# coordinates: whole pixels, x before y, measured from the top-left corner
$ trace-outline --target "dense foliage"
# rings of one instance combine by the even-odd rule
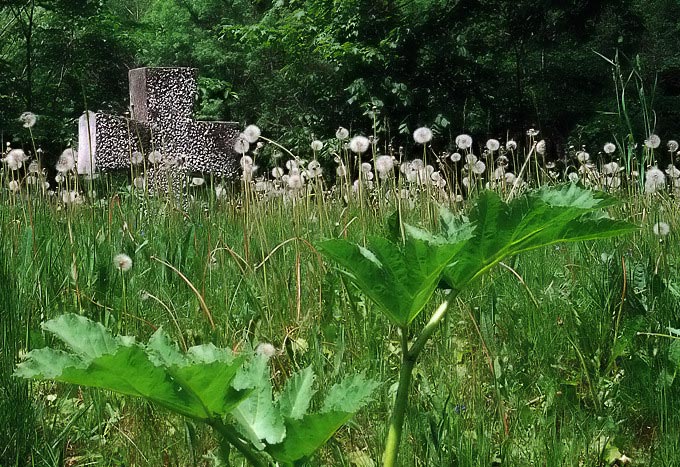
[[[576,144],[589,141],[597,133],[601,140],[616,130],[621,120],[612,73],[622,75],[630,114],[652,114],[651,129],[670,138],[677,129],[680,60],[674,52],[680,48],[677,19],[680,7],[676,1],[573,0],[565,2],[526,0],[518,2],[451,0],[378,1],[358,0],[223,1],[217,0],[9,0],[0,7],[0,126],[4,138],[18,144],[23,137],[15,117],[27,109],[41,116],[35,130],[43,148],[56,154],[73,137],[74,119],[86,108],[124,113],[127,105],[127,69],[138,66],[193,66],[201,70],[199,117],[257,123],[273,135],[288,141],[310,141],[312,135],[328,136],[340,125],[367,132],[376,123],[396,146],[408,143],[398,136],[424,124],[443,134],[442,145],[460,130],[486,137],[537,127],[560,149],[570,136]],[[645,133],[641,118],[633,118],[635,131]],[[619,69],[596,54],[618,59]]]

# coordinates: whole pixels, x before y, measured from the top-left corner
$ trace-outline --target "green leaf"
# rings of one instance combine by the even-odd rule
[[[315,376],[310,366],[297,373],[287,381],[286,385],[279,396],[278,401],[280,413],[284,418],[298,420],[302,418],[307,413],[312,397],[316,391],[312,387],[315,380]]]
[[[361,408],[370,401],[372,394],[379,384],[375,381],[368,379],[361,373],[347,378],[330,389],[319,413],[305,415],[300,419],[286,419],[286,438],[280,443],[267,446],[266,450],[278,461],[284,463],[295,463],[312,455],[315,451],[326,443],[331,436]]]
[[[266,450],[277,462],[293,464],[310,456],[330,439],[335,432],[354,415],[349,412],[328,412],[305,415],[301,420],[286,420],[286,438],[280,443],[266,446]]]
[[[469,219],[475,226],[473,236],[468,240],[453,264],[446,268],[444,276],[450,286],[459,289],[497,264],[505,258],[526,251],[558,243],[605,238],[638,230],[634,225],[598,215],[595,211],[615,203],[614,199],[603,193],[586,190],[572,184],[557,189],[545,188],[505,204],[493,190],[481,193]]]
[[[358,410],[370,400],[373,392],[380,384],[376,381],[367,379],[364,374],[359,373],[355,375],[348,377],[339,383],[335,384],[329,391],[326,397],[322,408],[320,412],[354,412]]]
[[[212,346],[201,346],[193,348],[184,356],[170,342],[161,330],[155,333],[147,346],[136,344],[132,338],[124,336],[114,337],[101,325],[78,315],[62,315],[45,323],[43,327],[68,345],[75,353],[69,353],[49,348],[34,350],[29,353],[26,361],[18,365],[15,375],[26,378],[49,379],[78,385],[95,387],[144,398],[185,416],[204,421],[223,417],[235,406],[248,396],[250,386],[243,385],[238,391],[231,384],[243,362],[243,357],[234,358],[228,349],[218,349]]]
[[[245,382],[251,382],[256,383],[256,388],[249,397],[239,404],[232,412],[233,417],[238,423],[244,435],[256,446],[260,449],[264,449],[263,439],[268,444],[280,443],[286,435],[286,431],[283,418],[274,403],[272,386],[269,377],[269,370],[267,364],[267,358],[263,356],[257,356],[244,371],[240,372],[234,384],[237,389],[242,387]]]
[[[117,348],[119,343],[106,329],[101,323],[91,321],[82,316],[74,314],[66,314],[54,319],[43,323],[41,327],[45,330],[52,333],[69,347],[78,355],[86,359],[93,359],[105,354],[114,353]]]
[[[341,239],[326,240],[318,243],[317,247],[323,254],[339,263],[342,267],[341,271],[367,296],[379,306],[380,310],[398,326],[405,327],[419,314],[428,302],[436,288],[443,270],[453,259],[460,249],[466,236],[462,234],[451,241],[443,237],[437,237],[423,230],[405,224],[406,239],[403,247],[381,237],[372,237],[368,239],[366,247]]]

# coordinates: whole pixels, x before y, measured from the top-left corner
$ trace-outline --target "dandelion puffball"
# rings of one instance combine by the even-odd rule
[[[604,145],[603,149],[606,154],[611,154],[615,152],[616,151],[616,147],[613,143],[609,142]]]
[[[456,137],[455,142],[458,148],[462,149],[460,150],[465,150],[469,149],[472,145],[472,137],[469,135],[465,134],[461,134]]]
[[[493,152],[496,151],[500,148],[500,142],[496,139],[490,139],[486,142],[486,146],[488,150]]]
[[[252,124],[247,126],[244,130],[242,134],[243,138],[249,143],[255,143],[261,137],[261,132],[260,128]]]
[[[414,141],[419,144],[426,144],[431,141],[433,136],[432,132],[429,128],[425,127],[420,127],[414,131],[413,136]]]
[[[120,254],[115,255],[113,260],[114,266],[122,272],[126,272],[130,270],[133,264],[132,259],[128,255],[123,253],[118,253]]]
[[[25,128],[32,128],[35,124],[37,120],[37,118],[35,114],[31,112],[25,112],[20,115],[19,119],[22,123]]]
[[[339,140],[346,140],[349,136],[349,131],[345,128],[343,127],[339,127],[336,132],[336,138]]]
[[[363,136],[356,136],[351,139],[349,144],[350,150],[355,153],[360,154],[364,153],[369,149],[370,145],[369,139]]]
[[[654,224],[653,229],[654,234],[658,236],[667,236],[670,232],[670,227],[667,223],[663,222],[658,222]]]

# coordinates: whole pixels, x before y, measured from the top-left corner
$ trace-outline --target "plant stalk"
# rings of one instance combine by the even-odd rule
[[[395,402],[390,419],[390,423],[383,456],[383,463],[384,467],[393,467],[397,465],[397,459],[402,433],[406,410],[408,405],[408,395],[412,378],[412,372],[416,362],[408,350],[408,338],[407,327],[401,328],[402,357],[399,378],[399,382]]]
[[[415,343],[408,349],[408,333],[406,325],[401,328],[401,338],[402,356],[397,394],[391,416],[383,457],[383,467],[396,467],[408,401],[413,369],[425,345],[434,333],[445,314],[449,305],[458,294],[458,290],[452,289],[434,313],[419,335]]]
[[[208,423],[221,436],[223,441],[225,441],[236,448],[253,467],[268,467],[270,464],[254,451],[251,446],[241,439],[233,427],[230,427],[220,420],[214,420]]]

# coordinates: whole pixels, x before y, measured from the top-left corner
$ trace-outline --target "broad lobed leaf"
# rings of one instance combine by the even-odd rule
[[[46,322],[43,327],[68,345],[73,353],[46,348],[31,351],[26,361],[18,365],[15,375],[26,378],[51,379],[63,382],[106,389],[124,394],[142,397],[183,415],[204,421],[225,415],[236,405],[247,397],[249,387],[244,386],[238,390],[232,388],[232,382],[243,361],[242,357],[235,358],[228,349],[218,349],[211,345],[194,347],[186,354],[181,354],[160,329],[153,335],[146,346],[135,343],[134,339],[124,336],[113,337],[102,325],[75,314],[67,314]]]
[[[462,237],[453,241],[432,235],[426,231],[405,224],[406,237],[404,246],[396,244],[385,238],[379,237],[368,238],[366,247],[341,239],[326,240],[316,244],[319,250],[342,266],[341,271],[396,324],[401,327],[407,326],[422,310],[430,299],[439,281],[442,271],[453,259],[463,244]]]
[[[481,194],[470,216],[470,222],[475,225],[474,235],[466,243],[455,263],[446,268],[444,276],[449,285],[459,289],[507,257],[526,251],[558,243],[606,238],[634,231],[638,228],[629,223],[596,215],[598,209],[614,204],[615,200],[603,193],[595,193],[572,184],[558,188],[542,189],[507,203],[503,202],[495,192],[487,191]]]

